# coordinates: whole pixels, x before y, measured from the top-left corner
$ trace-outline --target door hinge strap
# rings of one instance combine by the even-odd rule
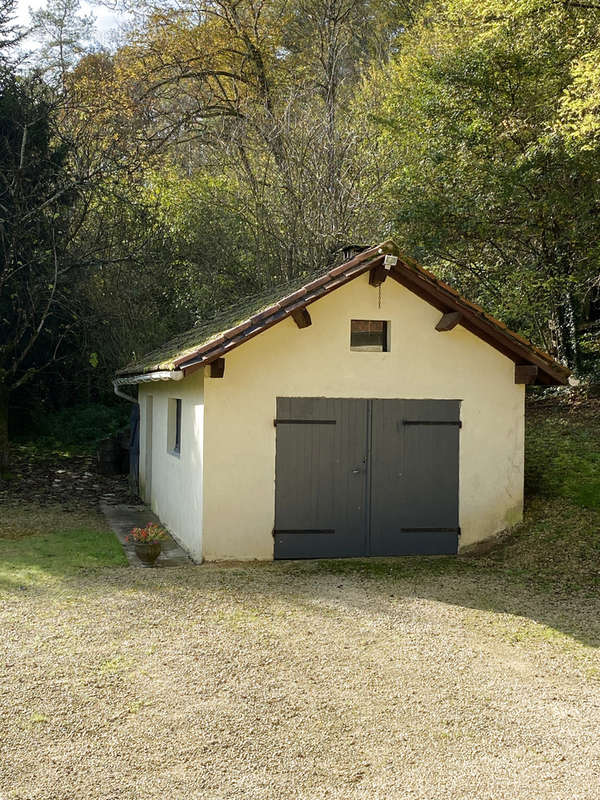
[[[430,528],[412,527],[407,528],[401,528],[401,532],[429,532],[452,533],[457,533],[460,537],[461,531],[460,527],[450,527]]]
[[[298,419],[274,419],[274,425],[276,426],[282,424],[300,424],[323,425],[335,425],[337,420],[322,420],[314,419],[316,420]]]
[[[278,534],[334,534],[336,529],[273,529],[272,534],[274,536]]]
[[[401,421],[403,425],[409,425],[413,426],[418,425],[432,425],[453,426],[462,427],[462,421],[436,421],[406,420],[406,419]]]

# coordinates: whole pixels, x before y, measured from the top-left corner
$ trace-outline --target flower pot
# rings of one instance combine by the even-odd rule
[[[155,541],[151,542],[136,542],[134,546],[136,555],[142,562],[148,566],[153,566],[161,552],[162,546],[161,541]]]

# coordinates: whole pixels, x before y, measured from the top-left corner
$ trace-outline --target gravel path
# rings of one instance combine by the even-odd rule
[[[360,572],[335,574],[316,564],[178,568],[160,571],[121,569],[83,576],[46,590],[29,590],[1,595],[0,799],[173,800],[192,798],[304,799],[493,800],[597,800],[600,794],[600,605],[589,600],[558,600],[494,580],[467,576],[375,577]]]

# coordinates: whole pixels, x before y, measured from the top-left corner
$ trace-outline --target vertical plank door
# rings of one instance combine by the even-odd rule
[[[370,531],[370,554],[377,556],[420,554],[449,554],[457,552],[459,531],[458,518],[460,402],[456,400],[372,400]]]
[[[366,494],[367,476],[367,401],[358,399],[295,398],[278,398],[276,426],[276,467],[274,553],[275,558],[315,558],[363,556],[367,554]]]

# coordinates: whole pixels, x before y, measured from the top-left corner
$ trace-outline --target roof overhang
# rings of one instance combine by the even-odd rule
[[[178,381],[183,379],[184,373],[179,370],[162,370],[134,375],[130,375],[119,377],[113,379],[113,385],[117,387],[127,385],[132,385],[141,383],[161,381]]]
[[[401,255],[391,273],[391,277],[411,291],[444,313],[455,311],[460,313],[460,325],[493,347],[518,365],[533,365],[539,368],[535,383],[541,385],[566,385],[571,374],[569,369],[558,362],[548,354],[538,348],[478,306],[465,299],[452,288],[415,262]]]
[[[296,311],[307,306],[364,273],[383,266],[386,257],[390,252],[390,247],[386,243],[375,248],[371,248],[310,282],[290,295],[284,297],[274,305],[262,311],[223,334],[217,339],[207,343],[195,352],[175,361],[175,367],[183,370],[185,374],[198,368],[209,364],[218,358],[222,357],[241,344],[293,314]]]
[[[159,380],[177,380],[224,357],[235,348],[362,274],[371,271],[372,286],[380,285],[387,275],[442,312],[455,318],[452,327],[459,324],[513,361],[517,368],[536,367],[532,380],[524,381],[545,385],[567,385],[570,371],[550,356],[460,295],[453,289],[414,261],[400,254],[394,242],[389,241],[365,250],[346,262],[325,272],[294,291],[205,342],[179,356],[175,354],[165,370],[149,367],[147,372],[134,372],[136,365],[131,365],[118,372],[115,385],[134,384]]]

